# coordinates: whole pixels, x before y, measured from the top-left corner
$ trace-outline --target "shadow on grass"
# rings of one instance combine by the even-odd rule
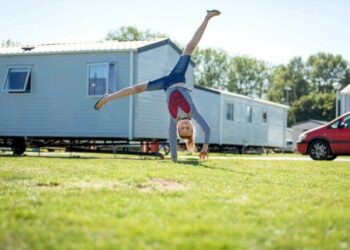
[[[235,170],[236,169],[223,168],[225,167],[210,166],[204,163],[206,162],[204,161],[193,159],[190,160],[180,161],[178,161],[178,163],[195,167],[201,167],[206,168],[212,170],[218,170],[225,171],[233,173],[238,173],[247,175],[251,175],[251,174]]]
[[[11,155],[1,155],[0,153],[0,158],[16,158],[20,159],[21,158],[35,158],[58,159],[94,159],[96,158],[97,160],[97,157],[87,156],[82,157],[78,156],[60,156],[54,155],[50,156],[44,155],[23,155],[19,156]]]
[[[33,158],[54,159],[80,159],[85,160],[98,159],[121,160],[131,160],[140,161],[161,160],[152,158],[153,156],[142,157],[141,154],[139,158],[135,158],[128,157],[124,155],[119,155],[117,153],[115,157],[112,153],[110,156],[100,156],[74,155],[69,155],[68,153],[65,155],[59,155],[51,154],[53,155],[48,155],[48,153],[42,154],[32,154],[30,155],[26,154],[19,156],[14,155],[10,154],[1,154],[0,152],[0,158]]]

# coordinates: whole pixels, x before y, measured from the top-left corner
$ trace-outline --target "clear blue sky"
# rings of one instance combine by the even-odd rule
[[[148,29],[168,34],[171,39],[184,44],[191,38],[193,33],[202,20],[206,9],[216,8],[222,11],[222,15],[211,22],[205,35],[200,44],[201,48],[211,47],[223,49],[231,55],[247,55],[274,63],[286,63],[292,56],[301,56],[305,59],[311,54],[321,51],[342,55],[346,59],[350,61],[350,32],[347,26],[350,24],[350,1],[346,0],[220,0],[59,0],[18,0],[14,1],[0,0],[0,40],[11,39],[26,44],[36,44],[40,43],[94,41],[105,38],[109,30],[117,29],[121,26],[135,26],[141,30]]]

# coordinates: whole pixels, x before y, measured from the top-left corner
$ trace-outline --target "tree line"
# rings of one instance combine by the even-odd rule
[[[335,55],[328,53],[321,52],[310,56],[305,61],[300,57],[295,57],[285,64],[273,65],[267,62],[246,56],[229,56],[226,52],[215,49],[199,49],[195,54],[193,58],[197,65],[196,78],[199,85],[217,88],[252,97],[266,99],[275,102],[290,105],[288,120],[289,125],[309,119],[331,121],[335,116],[335,107],[336,97],[333,85],[335,82],[339,82],[343,88],[350,83],[350,70],[349,63],[340,55]]]
[[[291,58],[289,62],[285,64],[274,65],[268,62],[247,56],[230,56],[226,51],[218,49],[206,48],[208,49],[196,49],[193,59],[196,64],[195,78],[196,84],[228,91],[256,98],[260,98],[279,103],[290,105],[288,120],[288,125],[309,119],[323,120],[328,121],[333,119],[335,115],[335,91],[332,85],[338,81],[343,88],[350,83],[350,68],[349,63],[340,55],[336,55],[322,52],[309,56],[305,61],[300,57]],[[136,40],[142,40],[161,37],[166,37],[168,35],[148,30],[143,31],[131,26],[123,26],[118,29],[110,31],[107,35],[104,40],[119,40],[123,41]],[[20,44],[9,39],[2,41],[1,46],[19,45]],[[181,49],[183,46],[175,42]]]

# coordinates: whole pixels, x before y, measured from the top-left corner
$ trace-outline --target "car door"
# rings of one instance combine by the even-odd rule
[[[331,147],[333,154],[350,154],[350,115],[347,115],[331,125],[327,134],[327,136],[330,142]]]

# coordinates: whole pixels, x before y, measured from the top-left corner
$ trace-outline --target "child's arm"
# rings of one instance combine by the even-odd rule
[[[173,162],[177,162],[177,133],[176,122],[172,119],[170,117],[169,134],[169,141],[171,154],[171,158]]]
[[[208,158],[208,147],[210,136],[211,131],[209,126],[207,122],[203,117],[196,109],[197,108],[193,108],[192,116],[200,126],[202,129],[204,133],[204,143],[201,151],[199,155],[199,158],[202,159]]]

